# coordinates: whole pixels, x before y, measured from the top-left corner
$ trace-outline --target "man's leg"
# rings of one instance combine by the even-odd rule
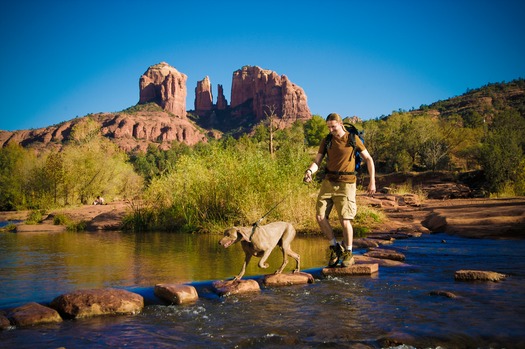
[[[353,238],[353,231],[352,220],[350,219],[342,219],[340,220],[343,231],[343,239],[344,245],[346,249],[351,251],[352,250]]]
[[[353,256],[352,248],[353,240],[353,233],[352,220],[348,219],[341,220],[341,224],[343,228],[343,234],[344,238],[343,242],[344,246],[344,251],[342,255],[342,259],[341,264],[344,267],[349,267],[355,263]]]

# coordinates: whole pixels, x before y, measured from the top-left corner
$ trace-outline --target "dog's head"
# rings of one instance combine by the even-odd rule
[[[225,248],[226,248],[235,243],[243,239],[243,236],[238,228],[234,227],[225,230],[224,235],[224,236],[219,242],[219,244]]]

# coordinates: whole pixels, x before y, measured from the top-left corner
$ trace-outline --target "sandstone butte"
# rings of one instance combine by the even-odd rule
[[[69,140],[73,127],[87,118],[99,123],[101,135],[112,140],[122,149],[127,152],[145,151],[150,143],[156,144],[162,149],[169,149],[173,142],[184,143],[190,145],[220,137],[222,132],[241,128],[248,133],[251,127],[271,115],[280,120],[277,126],[282,128],[298,120],[308,120],[311,116],[307,103],[307,97],[303,89],[289,80],[286,76],[254,66],[245,66],[234,72],[232,78],[231,105],[228,104],[223,92],[222,85],[218,85],[218,96],[215,104],[213,100],[212,86],[208,76],[198,82],[195,91],[195,114],[199,116],[198,123],[188,117],[186,104],[187,90],[187,76],[165,62],[161,62],[150,67],[139,79],[139,90],[140,94],[138,105],[153,104],[159,108],[132,108],[114,113],[99,113],[77,118],[44,128],[13,131],[0,131],[0,148],[12,142],[37,149],[49,148],[56,151]]]

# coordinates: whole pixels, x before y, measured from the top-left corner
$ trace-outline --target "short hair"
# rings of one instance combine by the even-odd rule
[[[340,123],[344,122],[343,121],[340,115],[336,113],[331,113],[326,117],[326,121],[334,121],[334,120]]]

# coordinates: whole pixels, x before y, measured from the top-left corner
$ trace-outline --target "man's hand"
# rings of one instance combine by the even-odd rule
[[[303,182],[306,183],[310,183],[312,180],[312,171],[309,169],[308,168],[305,172],[303,179]]]

